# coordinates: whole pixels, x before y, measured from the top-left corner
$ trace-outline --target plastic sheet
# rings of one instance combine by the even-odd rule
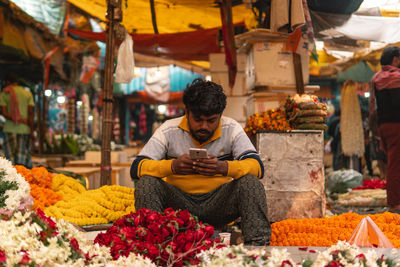
[[[126,32],[125,39],[121,44],[118,51],[118,59],[115,77],[115,82],[122,83],[128,83],[133,79],[134,75],[134,59],[133,44],[132,37],[127,33]]]
[[[356,245],[360,247],[365,247],[388,248],[394,248],[393,244],[389,240],[369,216],[363,218],[352,234],[352,235],[348,241],[351,245],[352,244]]]

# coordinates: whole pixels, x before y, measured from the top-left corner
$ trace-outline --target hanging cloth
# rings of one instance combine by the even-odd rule
[[[21,119],[19,107],[18,98],[17,98],[14,86],[10,85],[3,89],[4,92],[9,93],[10,97],[10,110],[12,121],[16,124],[20,123]]]
[[[357,96],[356,85],[353,81],[347,81],[343,86],[341,90],[341,94],[340,107],[341,111],[340,120],[340,128],[341,136],[342,150],[345,156],[352,156],[354,155],[360,157],[364,154],[365,145],[364,144],[364,132],[362,124],[362,118],[360,104]]]
[[[271,0],[271,30],[277,32],[291,32],[298,26],[306,23],[303,7],[302,0]],[[290,27],[290,29],[287,28]]]
[[[147,134],[147,117],[145,108],[144,104],[142,104],[140,109],[139,122],[139,134],[143,135]]]

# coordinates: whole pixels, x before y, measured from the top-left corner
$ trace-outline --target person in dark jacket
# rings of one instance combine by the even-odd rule
[[[380,60],[382,70],[377,73],[373,76],[371,86],[370,109],[370,116],[374,116],[376,112],[378,123],[378,131],[381,138],[383,149],[387,156],[386,182],[387,184],[387,203],[390,211],[400,213],[400,68],[400,48],[396,46],[388,46],[383,51]]]

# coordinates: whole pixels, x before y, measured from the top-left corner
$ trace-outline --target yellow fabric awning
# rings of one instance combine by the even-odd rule
[[[195,30],[199,28],[207,29],[208,28],[221,27],[220,9],[215,6],[214,0],[181,0],[177,1],[169,0],[156,0],[155,7],[156,19],[159,33],[171,33]],[[150,5],[149,0],[122,0],[123,19],[122,23],[129,32],[146,33],[154,33],[151,17]],[[68,2],[83,10],[89,14],[104,21],[107,7],[106,0],[68,0]],[[250,9],[246,9],[245,4],[234,6],[232,11],[233,15],[233,23],[245,22],[248,27],[255,26],[255,22],[254,15]]]

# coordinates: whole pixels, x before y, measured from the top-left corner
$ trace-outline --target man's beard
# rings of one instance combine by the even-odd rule
[[[195,140],[199,142],[199,143],[203,143],[210,139],[214,132],[212,132],[202,129],[204,130],[199,130],[195,132],[189,127],[190,129],[191,134]],[[207,134],[203,137],[202,135],[201,137],[196,134],[199,133],[204,133]]]

